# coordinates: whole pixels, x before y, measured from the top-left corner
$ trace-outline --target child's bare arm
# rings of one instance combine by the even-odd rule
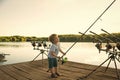
[[[64,56],[65,54],[61,49],[60,47],[60,51]]]
[[[57,58],[58,58],[60,57],[56,55],[54,51],[49,52],[51,53],[51,55]]]

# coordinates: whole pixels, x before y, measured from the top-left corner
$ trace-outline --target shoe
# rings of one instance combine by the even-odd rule
[[[60,74],[58,73],[54,73],[58,76],[60,76]]]
[[[51,74],[51,78],[56,78],[58,77],[54,74]]]

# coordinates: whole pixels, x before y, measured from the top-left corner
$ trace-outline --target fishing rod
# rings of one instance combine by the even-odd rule
[[[102,47],[100,48],[98,47],[100,53],[100,51],[105,51],[106,53],[110,53],[108,54],[108,58],[106,60],[93,70],[93,71],[91,71],[90,73],[83,77],[83,78],[80,78],[80,80],[82,80],[82,79],[86,78],[92,74],[93,74],[93,72],[95,72],[97,69],[100,68],[102,65],[108,61],[110,62],[107,64],[107,67],[106,67],[105,72],[106,72],[112,60],[114,61],[115,69],[116,69],[116,75],[117,75],[118,80],[120,80],[119,72],[118,73],[117,64],[116,61],[118,61],[120,63],[120,51],[117,51],[117,49],[115,49],[115,46],[110,45],[108,41],[106,46],[106,49],[102,49]],[[115,42],[107,38],[106,38],[95,33],[95,32],[90,31],[90,33],[91,33],[100,37],[104,38],[105,40],[108,40],[112,42]],[[112,50],[110,50],[111,48]],[[98,45],[99,46],[99,45]],[[96,46],[97,47],[97,46]]]
[[[94,36],[89,36],[92,38],[96,40],[97,41],[102,43],[102,40],[94,38],[96,37]],[[82,34],[84,33],[80,32],[78,33]],[[93,42],[94,44],[94,41]]]
[[[120,41],[120,38],[116,37],[115,35],[111,34],[105,30],[103,29],[100,30],[108,34],[109,35],[110,35]]]
[[[111,42],[115,42],[108,38],[106,38],[100,35],[96,34],[95,32],[90,31],[90,33],[92,33],[92,34],[96,35],[102,38],[104,38],[105,40],[107,40],[107,45],[106,45],[106,49],[104,50],[104,49],[101,49],[102,47],[101,45],[103,45],[99,43],[99,44],[96,45],[96,46],[99,50],[106,51],[106,54],[110,49],[112,49],[113,47],[115,47],[114,45],[112,45],[109,43],[110,40]],[[101,46],[101,47],[100,46]],[[100,48],[100,49],[99,48]]]
[[[112,36],[118,40],[119,40],[119,42],[115,41],[118,42],[116,44],[116,48],[117,46],[118,50],[120,50],[120,38],[116,37],[116,36],[111,34],[103,29],[100,29],[103,31],[108,34]]]
[[[80,38],[82,38],[93,25],[100,19],[103,15],[113,4],[116,0],[115,0],[103,11],[97,18],[88,28],[81,36]],[[63,56],[60,57],[63,58],[67,53],[79,40],[76,40],[68,49]]]
[[[104,36],[99,35],[94,32],[91,31],[89,32],[102,38],[103,38],[108,41],[115,42],[113,41],[108,38],[102,37]]]
[[[100,54],[100,50],[102,47],[102,40],[94,38],[96,37],[94,36],[89,36],[92,38],[96,40],[97,41],[97,45],[96,43],[95,48],[96,46],[99,51]],[[84,34],[80,32],[78,32],[81,34]],[[94,44],[94,41],[93,42]]]

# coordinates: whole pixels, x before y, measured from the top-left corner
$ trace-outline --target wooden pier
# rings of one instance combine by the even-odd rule
[[[26,62],[14,64],[4,65],[0,66],[0,80],[80,80],[81,76],[82,77],[85,76],[96,68],[97,66],[80,63],[70,62],[69,61],[63,65],[61,65],[58,67],[59,73],[63,74],[57,78],[50,78],[50,72],[47,72],[48,68],[47,66],[48,66],[47,60],[44,60],[44,62],[42,66],[42,61],[40,60],[36,60],[38,61],[30,62]],[[111,68],[110,68],[105,72],[104,72],[106,68],[104,67],[100,67],[99,69],[92,74],[86,78],[82,79],[81,80],[118,80],[117,78],[115,69]],[[119,71],[120,73],[120,70],[118,70]]]

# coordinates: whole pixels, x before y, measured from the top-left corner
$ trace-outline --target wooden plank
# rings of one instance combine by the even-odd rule
[[[74,77],[74,78],[79,77],[79,75],[83,76],[86,75],[96,68],[97,66],[87,64],[83,64],[71,62],[68,62],[66,66],[66,64],[62,66],[64,67],[60,69],[62,70],[59,71],[62,71],[67,78],[67,75],[71,75],[71,72],[75,74],[73,74]],[[113,70],[115,73],[115,70],[110,68],[111,69],[107,69],[110,70],[106,72],[108,73],[103,72],[104,69],[105,71],[105,67],[101,67],[96,71],[95,71],[93,75],[95,75],[92,77],[97,78],[104,79],[105,78],[106,80],[105,76],[108,77],[109,76],[108,80],[110,77],[111,80],[116,79],[116,76],[114,72],[113,74]],[[101,77],[103,74],[104,78]],[[73,77],[70,76],[72,79]],[[112,69],[112,73],[111,71]],[[70,65],[71,64],[73,65]]]
[[[16,79],[12,77],[5,72],[4,73],[1,69],[0,71],[0,80],[16,80]]]
[[[49,68],[45,69],[47,68],[43,68],[37,65],[29,65],[28,63],[29,66],[33,68],[44,72],[43,73],[43,74],[47,75],[45,74],[50,75],[50,73],[46,72],[48,69]],[[69,80],[73,80],[73,78],[67,77],[70,75],[67,76],[63,75],[59,77],[59,79],[57,77],[57,80]],[[49,77],[45,76],[47,80],[48,79],[52,79]]]
[[[90,69],[82,68],[80,67],[79,69],[79,66],[81,65],[76,65],[74,66],[78,66],[76,67],[75,67],[68,65],[70,66],[63,65],[60,69],[60,71],[63,70],[63,72],[67,72],[66,71],[74,73],[72,75],[74,76],[74,80],[77,76],[78,77],[82,76],[81,77],[86,75],[92,71],[92,69],[88,70]],[[110,71],[106,73],[102,71],[95,71],[97,72],[93,72],[95,73],[93,74],[88,78],[90,78],[94,77],[95,78],[99,78],[97,80],[101,79],[100,80],[104,79],[107,80],[106,78],[108,78],[108,80],[112,80],[117,78],[116,77],[115,73],[113,74],[108,74]],[[74,64],[72,62],[72,65],[74,65]],[[72,73],[68,74],[69,75],[71,75],[71,74]],[[103,76],[105,77],[100,77]],[[84,75],[83,76],[83,74],[84,74]],[[80,75],[81,76],[79,76],[79,75]],[[70,77],[71,77],[72,76],[70,76]],[[93,77],[91,77],[91,76],[92,76]]]
[[[29,77],[29,73],[26,72],[13,66],[13,65],[9,66],[8,69],[9,69],[18,75],[26,79],[27,80],[28,79],[29,80],[33,80]]]
[[[37,77],[44,76],[40,74],[41,72],[37,70],[35,70],[27,65],[25,64],[20,64],[16,65],[13,66],[18,67],[20,67],[18,68],[25,72],[29,73],[29,76],[26,76],[32,79],[33,80],[39,80],[39,78]]]
[[[46,60],[44,60],[44,64],[42,67],[41,60],[38,60],[31,63],[32,62],[26,62],[14,64],[1,66],[0,67],[0,80],[78,80],[76,79],[81,80],[79,79],[85,76],[95,69],[97,66],[86,64],[71,62],[68,61],[68,62],[63,65],[57,66],[61,68],[58,68],[58,71],[63,75],[57,78],[50,78],[50,74],[51,74],[50,72],[46,72],[48,69],[47,64],[48,66],[48,61]],[[101,67],[91,75],[86,78],[83,79],[86,80],[116,80],[116,74],[115,69],[111,68],[108,69],[106,73],[102,71],[106,70],[105,69],[105,67]],[[1,77],[2,76],[1,75],[5,75],[3,76]],[[118,71],[120,71],[119,69]]]
[[[11,66],[6,65],[8,66],[4,66],[0,67],[4,72],[8,73],[8,75],[9,75],[15,79],[18,80],[28,80],[28,79],[18,74],[13,70],[10,68],[9,67]]]
[[[34,77],[35,75],[37,80],[38,79],[39,80],[40,78],[45,79],[49,77],[47,72],[46,72],[42,70],[40,70],[36,68],[32,67],[32,65],[30,66],[23,64],[25,65],[21,65],[24,66],[24,67],[31,75],[32,76]]]

